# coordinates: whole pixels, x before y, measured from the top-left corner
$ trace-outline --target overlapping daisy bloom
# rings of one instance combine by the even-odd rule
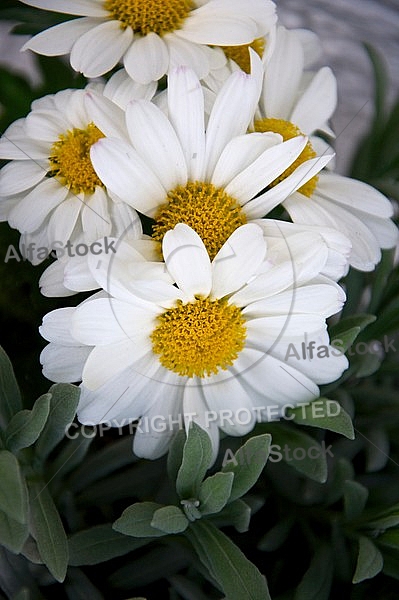
[[[304,185],[294,190],[291,185],[288,176],[293,170],[313,157],[330,152],[329,146],[314,134],[321,132],[334,135],[327,124],[335,109],[337,100],[336,81],[330,68],[325,67],[312,74],[304,69],[304,51],[301,38],[294,32],[279,26],[277,30],[276,42],[272,57],[266,66],[261,97],[253,127],[255,131],[280,133],[285,141],[304,133],[311,138],[295,163],[271,185],[281,184],[274,200],[270,194],[268,212],[281,202],[282,196],[286,196],[283,205],[295,223],[337,228],[348,236],[352,244],[350,265],[362,271],[372,271],[381,258],[381,250],[393,247],[398,241],[397,228],[391,220],[393,209],[389,200],[369,185],[326,170],[308,179]],[[251,216],[264,217],[265,206],[259,206]]]
[[[254,206],[266,215],[270,196],[278,195],[279,186],[268,189],[269,184],[281,175],[297,158],[307,144],[307,137],[299,136],[284,142],[278,133],[247,133],[260,93],[259,79],[256,73],[248,75],[241,71],[232,74],[217,96],[205,130],[204,95],[199,80],[191,69],[182,66],[172,72],[168,81],[168,117],[153,103],[146,101],[132,101],[126,109],[126,128],[130,144],[121,139],[111,139],[110,118],[105,119],[96,94],[88,94],[87,104],[96,124],[107,136],[91,147],[91,160],[98,176],[112,192],[141,213],[154,220],[153,239],[161,242],[166,232],[178,223],[186,223],[200,235],[212,259],[235,229],[250,221]],[[331,155],[311,159],[300,166],[287,180],[293,190],[302,185],[329,162]]]
[[[66,308],[53,311],[44,318],[40,333],[50,342],[41,355],[45,376],[54,381],[82,381],[78,418],[83,423],[92,425],[105,422],[118,426],[146,417],[146,426],[138,427],[134,439],[134,452],[141,457],[157,458],[166,452],[171,438],[181,423],[187,425],[192,419],[207,430],[212,440],[215,456],[218,448],[219,428],[231,435],[243,435],[252,429],[257,418],[268,420],[267,406],[273,405],[283,412],[284,407],[313,399],[319,394],[318,385],[336,380],[347,367],[347,358],[329,345],[325,319],[341,309],[345,297],[341,287],[320,277],[329,255],[327,246],[319,235],[300,233],[289,238],[289,258],[278,251],[270,259],[262,230],[255,224],[242,225],[232,234],[212,261],[201,239],[195,231],[185,224],[179,224],[165,234],[162,245],[165,264],[140,261],[141,276],[131,279],[130,272],[137,272],[137,253],[127,244],[122,257],[110,257],[98,269],[93,258],[89,260],[94,276],[105,291],[94,295],[76,308]],[[323,355],[310,360],[299,360],[286,351],[290,344],[301,344],[305,338],[327,349]],[[164,418],[170,424],[160,432],[157,421]],[[222,417],[226,409],[231,416],[227,422]],[[243,411],[249,417],[243,422]]]
[[[267,34],[276,22],[275,4],[268,0],[20,0],[31,6],[81,17],[58,25],[38,34],[25,44],[24,48],[49,56],[69,54],[72,67],[87,77],[95,77],[108,73],[122,58],[125,69],[133,79],[143,84],[159,79],[173,67],[183,64],[192,67],[200,78],[205,76],[211,69],[221,67],[226,61],[226,56],[220,48],[248,44]]]
[[[119,236],[128,224],[137,221],[137,212],[109,192],[93,169],[90,157],[90,147],[105,135],[95,125],[85,105],[85,97],[88,89],[96,90],[101,98],[103,85],[90,85],[84,90],[65,90],[34,101],[31,111],[25,119],[19,119],[8,128],[0,140],[0,158],[11,160],[0,172],[0,220],[6,221],[22,233],[20,247],[24,255],[36,265],[47,257],[45,249],[62,249],[68,242],[73,245],[81,242],[89,244],[108,235]],[[151,97],[153,92],[144,86],[136,87],[137,97]],[[116,128],[118,122],[123,120],[123,111],[116,106],[113,115]],[[26,253],[27,247],[33,248],[33,252]],[[106,107],[111,102],[104,98]]]

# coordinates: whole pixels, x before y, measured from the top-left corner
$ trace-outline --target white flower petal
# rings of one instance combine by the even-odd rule
[[[50,213],[56,207],[65,199],[68,193],[68,189],[63,186],[54,178],[46,179],[40,183],[26,196],[21,200],[9,214],[9,222],[11,226],[16,228],[23,233],[30,233],[39,228]]]
[[[87,112],[90,117],[90,119],[106,137],[113,137],[128,140],[126,129],[124,112],[110,100],[92,90],[87,90],[84,100]]]
[[[119,69],[108,81],[104,89],[104,95],[124,110],[129,102],[134,99],[140,99],[151,100],[156,92],[157,84],[156,82],[152,82],[146,86],[134,81],[129,77],[124,69]]]
[[[335,76],[329,67],[324,67],[318,71],[292,111],[291,120],[304,134],[310,134],[323,126],[331,117],[336,107],[337,101],[337,84]]]
[[[164,36],[164,39],[167,45],[169,53],[169,71],[174,68],[185,67],[190,67],[199,79],[203,79],[209,72],[210,68],[210,58],[206,48],[176,36],[175,33],[169,33]]]
[[[112,69],[119,61],[131,43],[133,38],[133,33],[130,27],[122,30],[118,21],[111,21],[104,22],[89,30],[78,39],[73,46],[70,57],[72,67],[77,71],[82,73],[86,77],[97,77],[102,75]]]
[[[163,239],[163,253],[165,262],[168,270],[180,289],[185,293],[188,298],[193,302],[195,295],[208,296],[210,292],[212,284],[212,275],[211,266],[208,254],[202,241],[198,234],[188,226],[184,224],[177,224],[173,230],[169,230],[165,235]]]
[[[206,136],[207,176],[211,178],[220,155],[230,140],[245,133],[253,116],[258,98],[259,86],[255,78],[241,71],[237,71],[231,75],[216,98],[209,119]]]
[[[24,44],[21,50],[23,51],[28,49],[40,54],[47,56],[56,56],[70,53],[73,45],[79,37],[97,25],[99,20],[91,18],[81,18],[64,22],[43,31],[33,37]]]
[[[167,46],[162,38],[154,32],[151,32],[142,37],[136,37],[131,46],[124,56],[124,67],[131,78],[141,84],[145,85],[158,80],[167,72],[169,63],[169,54]]]
[[[22,162],[11,162],[3,167],[0,172],[0,196],[6,196],[20,193],[26,191],[39,183],[46,176],[46,170],[36,162],[30,161]]]
[[[203,393],[203,381],[199,378],[195,377],[188,382],[184,388],[183,403],[183,411],[186,430],[187,432],[193,421],[200,426],[209,436],[212,446],[212,464],[216,459],[219,446],[219,434],[217,425],[214,421],[208,422],[206,414],[209,408]]]
[[[133,145],[141,157],[156,175],[166,190],[171,190],[180,185],[185,185],[187,181],[187,169],[182,149],[176,134],[170,122],[161,110],[152,103],[144,100],[137,100],[130,103],[127,108],[126,115],[126,121]]]
[[[21,0],[24,4],[35,7],[55,12],[58,12],[67,14],[100,17],[105,17],[110,14],[102,7],[102,3],[96,1],[90,0]]]
[[[67,243],[70,238],[80,214],[81,209],[83,205],[83,200],[80,195],[74,196],[69,193],[69,196],[53,211],[48,224],[48,240],[50,245],[56,241],[63,245]]]
[[[48,142],[52,144],[58,140],[60,134],[65,132],[67,128],[65,117],[58,113],[53,109],[41,110],[35,110],[29,113],[25,121],[25,130],[28,137]]]
[[[2,136],[0,140],[0,156],[2,159],[13,160],[42,160],[48,158],[49,150],[47,143],[28,138],[25,134],[22,138],[23,132],[20,133],[22,135],[14,136],[6,131]]]
[[[201,86],[193,71],[184,67],[180,67],[169,74],[167,91],[168,95],[169,118],[179,138],[184,155],[188,171],[188,176],[191,181],[199,181],[203,179],[205,154],[204,98]]]
[[[44,316],[42,324],[39,328],[40,333],[47,341],[66,346],[77,346],[77,340],[71,336],[71,320],[75,310],[73,307],[68,307],[55,310],[49,313]]]
[[[221,298],[238,290],[254,275],[263,261],[266,253],[266,245],[262,230],[257,225],[247,224],[235,230],[217,254],[212,263],[212,296],[215,298]]]
[[[90,348],[78,346],[72,347],[61,346],[52,343],[45,347],[40,356],[40,361],[43,366],[43,375],[51,381],[63,383],[72,383],[81,381],[83,366],[90,352]]]
[[[148,216],[153,216],[160,204],[166,202],[166,191],[153,173],[132,147],[120,140],[112,139],[101,139],[91,147],[91,158],[94,168],[101,180],[111,191],[128,204]]]
[[[82,208],[82,215],[81,213],[83,231],[85,243],[89,244],[98,240],[108,235],[110,235],[112,226],[108,208],[109,199],[103,188],[97,186],[93,194],[85,196],[85,203]]]

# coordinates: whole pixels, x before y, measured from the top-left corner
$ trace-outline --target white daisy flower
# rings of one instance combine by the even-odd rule
[[[335,109],[337,98],[336,80],[331,70],[326,66],[314,74],[304,71],[305,57],[301,37],[294,32],[279,26],[273,55],[266,66],[261,96],[253,126],[254,131],[279,133],[286,141],[304,133],[310,138],[303,151],[287,170],[269,185],[276,188],[275,198],[268,191],[269,203],[265,212],[266,205],[258,198],[259,205],[251,215],[261,218],[281,202],[295,223],[331,227],[341,231],[350,239],[352,246],[350,265],[362,271],[372,271],[381,258],[381,249],[393,248],[398,241],[397,228],[391,220],[394,211],[389,200],[371,186],[325,170],[303,181],[303,186],[292,187],[289,176],[294,172],[306,171],[305,165],[313,160],[317,162],[317,156],[331,152],[330,147],[314,134],[320,131],[333,134],[327,123]]]
[[[46,248],[61,251],[67,243],[73,244],[82,242],[88,244],[109,235],[119,235],[120,231],[113,223],[124,222],[135,222],[138,213],[110,194],[94,170],[90,158],[90,147],[105,134],[96,126],[85,105],[86,90],[96,91],[105,119],[112,104],[113,134],[123,136],[124,127],[118,128],[118,123],[124,123],[122,110],[101,95],[102,85],[79,90],[65,90],[35,101],[28,116],[13,123],[6,131],[0,141],[0,158],[11,160],[0,172],[0,217],[22,233],[20,245],[24,255],[36,265],[47,257]]]
[[[212,259],[235,229],[251,220],[253,212],[260,209],[266,215],[270,198],[279,198],[279,186],[269,190],[259,198],[258,194],[285,171],[296,159],[307,145],[307,137],[300,136],[283,143],[281,135],[270,133],[247,133],[258,99],[260,88],[257,74],[249,75],[239,71],[231,75],[216,98],[205,130],[203,89],[192,70],[183,67],[171,72],[168,85],[168,117],[154,104],[143,100],[131,102],[126,109],[126,126],[130,139],[130,144],[118,139],[102,139],[91,148],[91,159],[98,176],[111,191],[132,207],[154,220],[153,238],[161,242],[164,234],[178,223],[185,223],[194,229],[204,242]],[[308,160],[287,180],[293,190],[302,185],[323,167],[331,156]],[[95,94],[89,94],[90,110],[97,125],[108,137],[112,135],[97,103]]]
[[[225,60],[224,54],[213,47],[248,44],[267,33],[276,21],[275,4],[268,0],[42,0],[21,0],[27,5],[82,17],[53,27],[33,37],[23,48],[51,56],[70,53],[71,67],[89,77],[97,77],[111,70],[123,57],[123,64],[132,79],[143,84],[159,79],[173,67],[183,64],[192,67],[200,78],[205,76],[210,69],[219,67]]]
[[[128,269],[135,256],[132,251],[130,262],[127,247],[123,260],[108,259],[108,263],[92,271],[99,283],[108,293],[108,298],[101,292],[77,307],[53,311],[44,318],[40,333],[50,342],[41,355],[45,376],[56,381],[83,381],[78,415],[81,422],[87,424],[106,422],[119,426],[143,417],[146,424],[136,430],[133,449],[138,456],[157,458],[166,452],[171,438],[177,428],[192,419],[208,431],[216,454],[220,429],[231,435],[244,435],[252,429],[256,419],[268,420],[268,407],[274,406],[280,416],[286,406],[314,399],[319,393],[318,384],[330,382],[338,378],[347,367],[347,358],[329,345],[325,318],[341,309],[344,299],[340,286],[318,279],[329,253],[321,238],[307,234],[308,244],[302,234],[290,238],[290,258],[276,262],[274,257],[269,262],[262,230],[253,223],[238,228],[223,246],[212,262],[200,237],[187,225],[179,224],[163,238],[164,272],[162,281],[153,276],[153,266],[149,267],[152,276],[146,277],[144,263],[142,279],[130,279]],[[299,360],[288,351],[291,343],[300,347],[305,338],[324,351],[308,360]],[[160,430],[157,425],[161,418],[168,424]]]

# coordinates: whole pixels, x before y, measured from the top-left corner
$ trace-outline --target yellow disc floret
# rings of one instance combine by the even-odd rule
[[[237,63],[240,68],[249,75],[251,69],[249,48],[251,48],[262,58],[264,53],[265,47],[265,38],[257,38],[250,44],[246,44],[238,46],[227,46],[222,48],[227,58],[232,60]]]
[[[151,32],[161,35],[174,31],[180,28],[192,9],[194,8],[194,4],[192,0],[106,0],[103,7],[110,12],[111,17],[121,22],[122,28],[131,27],[135,33],[146,35]]]
[[[49,158],[50,169],[47,175],[57,177],[61,184],[69,187],[74,194],[85,193],[94,193],[96,186],[104,186],[95,172],[90,159],[90,147],[105,135],[91,122],[85,129],[81,129],[75,128],[60,135],[58,141],[53,144]]]
[[[195,230],[201,238],[212,260],[231,234],[239,227],[247,222],[246,217],[238,202],[223,190],[205,182],[189,182],[184,186],[179,186],[168,193],[168,201],[160,206],[155,216],[155,224],[153,228],[153,238],[158,241],[162,241],[163,237],[168,230],[172,229],[179,223],[185,223]]]
[[[191,377],[195,376],[202,377],[217,373],[232,365],[244,347],[246,336],[245,320],[239,308],[233,305],[229,305],[225,300],[198,299],[184,305],[180,300],[176,307],[169,309],[157,318],[158,324],[151,336],[153,352],[158,356],[159,360],[164,367],[182,376]]]
[[[303,135],[299,128],[291,122],[282,119],[264,118],[265,119],[256,120],[254,126],[255,131],[260,132],[272,132],[282,135],[284,142],[299,135]],[[299,157],[275,180],[271,183],[269,187],[273,187],[293,173],[295,169],[305,162],[317,156],[317,155],[309,141]],[[314,176],[297,191],[310,198],[315,190],[318,181],[318,177]]]

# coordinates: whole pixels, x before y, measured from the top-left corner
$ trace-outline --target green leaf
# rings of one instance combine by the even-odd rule
[[[333,574],[333,561],[331,552],[328,547],[322,545],[317,551],[308,570],[301,581],[295,593],[294,600],[329,600]]]
[[[370,517],[368,523],[367,521],[367,526],[372,528],[379,529],[383,530],[398,526],[399,524],[399,504],[397,504],[392,506],[388,509]]]
[[[125,509],[119,519],[117,519],[113,525],[114,530],[128,536],[143,538],[152,537],[161,537],[166,533],[158,529],[153,528],[151,525],[155,512],[163,506],[154,502],[143,502],[134,504]]]
[[[332,346],[338,350],[343,353],[347,352],[349,350],[361,331],[361,328],[357,326],[358,327],[353,327],[343,332],[336,337],[331,340]]]
[[[271,439],[272,439],[268,433],[250,438],[235,454],[233,458],[221,469],[223,473],[233,472],[234,478],[231,492],[230,501],[236,500],[248,492],[254,486],[266,464],[269,455]]]
[[[1,483],[0,490],[0,510],[13,519],[22,524],[27,523],[28,517],[28,502],[26,484],[20,469],[18,461],[13,454],[6,450],[0,451],[0,479]]]
[[[232,472],[225,473],[221,472],[207,478],[201,485],[199,496],[200,503],[199,508],[202,515],[214,514],[220,512],[228,502],[231,494],[234,477]]]
[[[59,442],[64,439],[66,430],[68,426],[74,419],[79,400],[80,391],[78,387],[68,384],[61,383],[51,386],[49,392],[51,395],[49,416],[45,426],[38,439],[35,449],[36,454],[39,460],[43,462]]]
[[[392,528],[381,535],[376,539],[377,543],[387,547],[392,548],[399,550],[399,530]]]
[[[209,569],[211,574],[221,587],[227,600],[271,600],[265,578],[260,572],[255,565],[250,562],[236,545],[223,533],[216,528],[209,522],[200,520],[193,523],[187,531],[188,536],[204,565]]]
[[[337,323],[333,326],[329,328],[330,339],[334,340],[341,339],[346,333],[355,328],[359,328],[361,332],[370,324],[376,321],[376,316],[371,314],[363,313],[349,316],[342,319]]]
[[[294,524],[295,520],[293,516],[289,516],[284,518],[279,521],[262,537],[257,546],[259,550],[269,552],[273,552],[282,546],[282,545],[286,540]]]
[[[324,398],[319,398],[305,406],[301,406],[287,410],[287,416],[292,417],[297,424],[306,425],[329,430],[343,435],[349,439],[353,440],[355,436],[351,418],[345,410],[340,405],[337,401]]]
[[[55,579],[60,582],[64,581],[67,569],[68,561],[68,547],[67,540],[63,525],[57,509],[46,485],[42,482],[29,482],[29,489],[32,527],[32,534],[35,538],[40,555],[42,559]]]
[[[300,473],[319,483],[324,483],[327,479],[327,466],[326,455],[329,450],[323,443],[323,447],[312,437],[297,429],[281,424],[262,424],[262,428],[267,430],[272,436],[273,442],[270,459],[271,461],[278,462],[274,457],[281,459]],[[273,449],[273,445],[277,445],[278,451]]]
[[[86,530],[81,531],[71,536],[68,541],[69,549],[69,564],[73,566],[92,565],[98,564],[126,554],[149,543],[151,540],[148,538],[142,540],[126,536],[112,529],[111,524],[97,526]]]
[[[344,484],[344,506],[345,516],[348,521],[351,521],[359,517],[361,513],[362,513],[367,501],[369,492],[367,488],[355,481],[346,481]]]
[[[211,463],[212,457],[212,446],[210,438],[206,431],[192,421],[184,447],[182,463],[178,471],[176,483],[176,489],[180,498],[185,499],[198,497],[200,485]]]
[[[155,511],[151,522],[151,526],[168,534],[175,534],[183,532],[187,528],[189,521],[178,507],[174,506],[165,506]]]
[[[383,569],[383,558],[381,553],[375,545],[369,538],[363,536],[359,538],[359,550],[356,568],[352,581],[355,584],[374,577]]]
[[[238,532],[242,533],[248,531],[251,517],[251,507],[242,500],[239,499],[229,503],[220,513],[212,517],[214,523],[220,527],[227,526],[233,526]]]
[[[22,524],[12,519],[0,510],[0,544],[12,552],[17,554],[20,553],[29,535],[28,523]]]
[[[21,589],[17,594],[13,595],[12,600],[32,600],[32,596],[30,590],[27,588],[25,587]]]
[[[38,398],[31,410],[25,410],[21,411],[14,416],[8,426],[5,435],[5,442],[7,446],[11,451],[16,452],[21,449],[31,446],[38,438],[44,427],[49,414],[51,394],[47,393]]]
[[[167,460],[167,464],[168,474],[171,481],[175,482],[180,468],[182,463],[184,449],[186,438],[184,429],[179,429],[171,442],[168,454]]]
[[[1,400],[0,405],[0,428],[5,429],[12,417],[23,408],[20,391],[17,383],[15,377],[11,362],[2,347],[0,347],[0,396]]]

